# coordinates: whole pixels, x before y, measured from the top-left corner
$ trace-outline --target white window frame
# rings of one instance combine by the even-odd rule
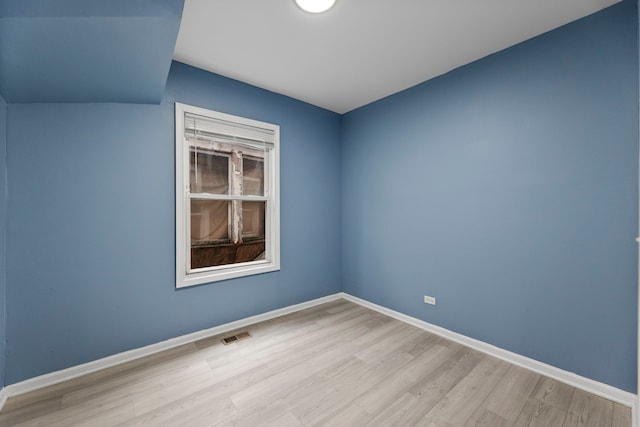
[[[279,126],[272,124],[175,102],[175,139],[176,229],[176,288],[180,288],[280,270],[280,214],[279,191]],[[225,121],[240,126],[249,126],[273,132],[273,148],[265,153],[265,196],[255,200],[266,201],[265,212],[265,259],[261,260],[190,270],[190,251],[191,247],[190,222],[189,171],[189,145],[185,137],[185,113],[190,113]],[[221,196],[233,201],[234,196]],[[229,126],[224,130],[229,133]]]

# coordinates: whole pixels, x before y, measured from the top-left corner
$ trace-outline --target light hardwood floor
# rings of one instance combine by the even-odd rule
[[[466,427],[470,426],[631,427],[630,409],[478,352],[349,302],[339,300],[245,328],[253,337],[228,345],[222,345],[219,335],[45,389],[10,399],[0,415],[0,426],[236,426],[391,426]]]

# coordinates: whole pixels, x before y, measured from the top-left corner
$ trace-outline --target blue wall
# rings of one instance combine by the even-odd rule
[[[89,104],[10,104],[8,111],[7,165],[11,191],[8,208],[7,301],[7,384],[184,334],[341,291],[339,116],[326,110],[174,62],[161,105]],[[175,291],[174,109],[176,101],[281,125],[281,271]]]
[[[5,307],[6,287],[6,208],[7,189],[6,168],[6,126],[7,106],[1,95],[0,98],[0,387],[4,386],[5,370],[5,348],[6,326],[6,311]]]
[[[636,390],[637,261],[638,203],[638,81],[637,8],[635,2],[628,1],[345,115],[342,123],[343,225],[343,287],[346,292],[458,332],[628,391]],[[423,294],[437,297],[436,307],[423,304]]]

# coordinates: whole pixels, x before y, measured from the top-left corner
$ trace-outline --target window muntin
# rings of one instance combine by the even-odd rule
[[[186,286],[271,271],[279,269],[278,139],[280,130],[277,126],[176,103],[176,265],[177,287]]]

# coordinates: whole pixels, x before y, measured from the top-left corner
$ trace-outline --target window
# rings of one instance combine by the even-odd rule
[[[176,288],[279,270],[279,126],[177,103],[176,105]]]

